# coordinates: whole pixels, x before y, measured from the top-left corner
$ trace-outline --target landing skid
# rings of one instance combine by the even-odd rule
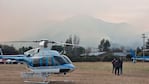
[[[24,79],[24,83],[35,84],[49,84],[50,82],[50,81],[46,79],[48,78],[50,74],[45,72],[43,73],[41,73],[37,72],[39,73],[33,72],[24,72],[22,73],[21,74],[22,78]],[[35,78],[42,79],[42,82],[32,81],[29,80],[34,79]]]
[[[51,81],[47,82],[40,82],[28,81],[24,81],[24,83],[33,84],[49,84],[50,82]]]

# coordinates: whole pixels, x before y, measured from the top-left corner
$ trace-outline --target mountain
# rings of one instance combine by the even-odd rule
[[[125,23],[113,23],[104,21],[90,16],[74,16],[64,21],[55,23],[53,24],[44,24],[43,27],[44,27],[42,31],[40,31],[38,35],[30,37],[30,39],[41,39],[45,38],[56,41],[61,41],[65,42],[66,39],[71,35],[76,35],[80,37],[80,44],[85,46],[96,47],[97,47],[100,42],[101,39],[105,38],[110,40],[112,44],[117,44],[125,46],[133,46],[136,42],[135,47],[137,43],[138,45],[138,39],[135,39],[137,34],[133,31],[135,31],[135,29],[132,25]]]

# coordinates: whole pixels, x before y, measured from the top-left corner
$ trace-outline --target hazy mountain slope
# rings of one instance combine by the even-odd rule
[[[124,45],[130,45],[131,42],[132,44],[134,40],[131,40],[136,37],[135,30],[132,26],[126,23],[114,23],[106,22],[102,20],[98,19],[88,16],[77,16],[70,18],[62,22],[57,23],[53,24],[44,24],[44,28],[45,27],[43,31],[41,31],[39,35],[30,38],[35,38],[39,39],[43,38],[47,38],[51,40],[62,41],[64,42],[69,36],[70,35],[74,35],[74,34],[80,37],[81,43],[82,45],[91,46],[97,46],[102,38],[108,38],[113,43]]]

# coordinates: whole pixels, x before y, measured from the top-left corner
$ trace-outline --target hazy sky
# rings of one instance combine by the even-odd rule
[[[134,29],[134,32],[138,32],[140,33],[149,31],[149,4],[149,0],[0,0],[0,39],[1,41],[6,40],[14,40],[26,38],[30,37],[30,35],[35,35],[39,33],[44,28],[43,24],[45,24],[49,23],[49,24],[61,21],[63,21],[73,16],[84,15],[93,16],[93,17],[101,19],[108,22],[112,22],[116,23],[123,22],[137,26],[137,29]]]

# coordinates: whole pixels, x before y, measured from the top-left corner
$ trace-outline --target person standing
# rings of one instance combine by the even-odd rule
[[[123,72],[123,60],[121,58],[119,62],[120,66],[120,68],[119,66],[120,71],[121,76]]]
[[[115,70],[115,63],[116,59],[115,58],[112,60],[112,64],[113,68],[112,69],[112,74]]]
[[[115,64],[115,75],[120,75],[119,72],[120,64],[120,60],[118,59],[116,59]]]

